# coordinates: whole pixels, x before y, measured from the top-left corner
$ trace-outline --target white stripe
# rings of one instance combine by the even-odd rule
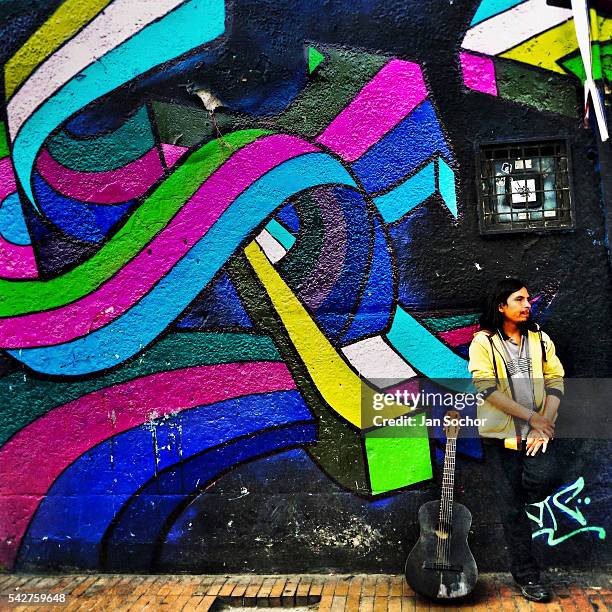
[[[76,36],[47,59],[27,80],[8,104],[7,111],[10,132],[13,140],[22,125],[43,101],[93,62],[128,39],[146,26],[182,4],[185,0],[117,0],[104,10]]]
[[[346,357],[359,373],[380,389],[395,385],[416,376],[416,372],[379,336],[371,337],[346,346],[341,349]]]
[[[463,48],[489,55],[497,55],[531,38],[536,35],[565,21],[572,17],[572,10],[548,6],[545,0],[530,0],[476,25],[467,32],[462,44]]]
[[[287,251],[265,228],[256,238],[256,241],[262,249],[270,261],[274,264],[281,260],[286,255]]]
[[[600,93],[593,79],[592,72],[592,60],[591,55],[592,51],[588,9],[587,3],[583,0],[572,0],[571,3],[577,40],[578,40],[581,57],[586,75],[585,84],[585,107],[590,93],[602,142],[605,142],[609,137],[605,114],[601,98]]]

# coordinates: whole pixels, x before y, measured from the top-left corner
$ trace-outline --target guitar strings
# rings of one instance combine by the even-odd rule
[[[443,492],[439,512],[439,521],[438,530],[442,531],[444,528],[445,538],[440,537],[439,532],[437,535],[437,543],[436,554],[437,562],[446,565],[450,565],[451,527],[453,496],[456,438],[447,438],[447,446],[445,457],[442,488]],[[448,496],[444,495],[446,489]]]
[[[452,441],[448,441],[449,447],[449,467],[447,480],[446,484],[447,492],[446,490],[447,495],[445,497],[445,530],[446,536],[443,548],[444,552],[443,557],[445,566],[448,562],[448,552],[450,535],[448,531],[448,516],[450,508],[449,507],[449,501],[450,489],[449,485],[450,475],[450,467],[452,451]]]
[[[436,552],[437,563],[442,563],[448,565],[450,560],[450,522],[452,514],[452,502],[455,460],[455,438],[447,438],[447,446],[445,456],[442,488],[443,494],[440,503],[438,523],[438,528]],[[444,530],[446,537],[442,538],[439,533]],[[445,500],[445,488],[448,492],[449,498]]]
[[[452,518],[453,511],[454,493],[454,477],[455,471],[456,449],[456,438],[453,438],[453,445],[451,463],[451,481],[449,517],[449,556],[448,561],[450,564],[450,552],[451,540]]]
[[[443,481],[442,491],[443,491],[441,503],[441,511],[440,513],[442,518],[440,527],[443,537],[441,544],[441,549],[442,553],[441,564],[445,563],[446,554],[447,536],[444,538],[446,532],[445,530],[447,510],[447,501],[446,497],[447,493],[447,487],[449,474],[450,462],[451,444],[450,439],[447,439],[447,444],[445,456],[445,461]]]
[[[440,502],[437,528],[436,533],[437,540],[436,547],[436,564],[442,564],[442,538],[440,534],[442,529],[444,510],[444,484],[447,470],[448,452],[448,448],[445,448],[445,454],[442,485],[442,494]]]
[[[454,480],[455,458],[455,451],[456,439],[452,438],[446,442],[451,442],[449,456],[448,483],[447,481],[448,495],[445,504],[447,533],[444,545],[444,561],[446,565],[450,565],[451,533],[452,514],[453,494]]]

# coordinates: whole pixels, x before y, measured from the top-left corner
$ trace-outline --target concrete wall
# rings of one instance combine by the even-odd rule
[[[535,316],[553,338],[570,378],[610,375],[610,271],[599,155],[595,131],[583,126],[581,69],[570,11],[541,1],[425,2],[182,1],[136,2],[67,0],[63,2],[14,1],[3,4],[0,28],[4,97],[0,169],[0,340],[2,355],[0,446],[0,565],[9,570],[186,571],[399,571],[418,534],[417,509],[437,494],[443,446],[441,436],[396,438],[364,431],[360,401],[387,377],[423,390],[436,378],[467,376],[467,349],[479,315],[480,298],[492,280],[509,273],[524,278],[535,297]],[[481,236],[478,230],[475,147],[481,140],[568,137],[575,197],[576,230],[558,233]],[[603,440],[558,440],[558,464],[564,486],[530,510],[538,555],[550,566],[608,562],[610,444]],[[464,439],[458,445],[457,496],[474,514],[472,549],[482,570],[507,568],[503,542],[477,439]],[[612,20],[593,13],[600,41],[610,40]],[[596,46],[600,76],[607,78],[609,45]],[[604,421],[605,404],[589,416]]]

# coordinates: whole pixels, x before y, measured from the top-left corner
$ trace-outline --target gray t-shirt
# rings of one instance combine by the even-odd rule
[[[506,338],[498,331],[505,352],[505,356],[514,392],[514,397],[515,401],[530,410],[536,408],[533,386],[532,375],[532,364],[529,352],[529,345],[527,335],[523,335],[521,339],[521,346],[519,347],[515,340],[508,337]],[[525,440],[530,429],[526,420],[519,419],[521,427],[520,430],[521,438]]]

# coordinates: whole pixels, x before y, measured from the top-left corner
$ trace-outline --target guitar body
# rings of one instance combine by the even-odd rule
[[[434,599],[452,599],[467,596],[475,586],[478,576],[477,566],[469,547],[467,539],[472,520],[471,513],[463,504],[452,503],[452,523],[448,535],[436,528],[439,524],[440,500],[428,502],[421,507],[418,514],[420,529],[420,537],[410,553],[406,562],[405,575],[407,581],[415,591],[426,597]]]

